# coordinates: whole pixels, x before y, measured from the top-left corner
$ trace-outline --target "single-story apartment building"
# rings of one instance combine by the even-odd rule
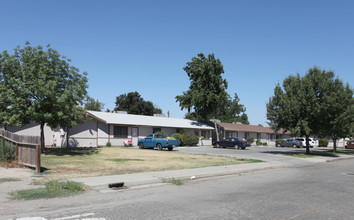
[[[255,125],[251,125],[236,123],[232,123],[216,122],[216,123],[218,127],[219,133],[221,133],[221,137],[220,138],[234,137],[238,137],[246,139],[249,137],[254,137],[255,140],[259,140],[262,142],[267,142],[269,146],[270,145],[275,145],[275,140],[278,139],[285,139],[290,138],[290,132],[285,132],[281,129],[277,134],[269,127],[264,127]]]
[[[46,145],[49,145],[62,147],[66,146],[73,147],[93,147],[104,146],[109,142],[113,146],[123,146],[125,141],[132,141],[133,145],[136,146],[139,139],[143,139],[148,135],[153,133],[160,132],[164,133],[169,138],[181,129],[200,137],[199,145],[211,145],[211,134],[214,128],[201,122],[185,119],[171,118],[156,116],[134,115],[121,112],[113,113],[90,111],[86,112],[87,118],[83,123],[68,129],[56,128],[55,130],[45,125],[45,135]],[[10,127],[6,129],[15,133],[25,135],[40,135],[40,128],[38,124],[32,123],[22,127]]]

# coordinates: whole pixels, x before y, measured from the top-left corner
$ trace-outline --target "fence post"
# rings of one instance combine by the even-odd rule
[[[18,161],[19,151],[18,143],[16,143],[16,147],[15,156],[15,161]]]
[[[39,173],[41,172],[41,150],[40,145],[36,145],[36,151],[37,155],[36,160],[36,172]]]

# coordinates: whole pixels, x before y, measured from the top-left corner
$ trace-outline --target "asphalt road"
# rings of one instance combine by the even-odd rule
[[[79,196],[59,199],[31,201],[12,201],[0,206],[1,219],[11,219],[16,217],[33,216],[39,216],[49,219],[189,219],[331,219],[353,219],[354,213],[354,159],[349,160],[340,160],[335,162],[317,163],[304,167],[288,168],[264,171],[240,175],[236,175],[205,180],[192,180],[181,186],[169,185],[164,185],[148,188],[132,190],[110,191],[106,193],[92,192]]]

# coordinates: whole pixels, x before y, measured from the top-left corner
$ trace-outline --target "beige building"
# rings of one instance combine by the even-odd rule
[[[250,125],[234,123],[229,123],[217,122],[217,125],[219,129],[219,132],[221,132],[221,138],[234,137],[238,137],[246,139],[249,137],[253,137],[255,141],[256,140],[260,140],[262,142],[267,142],[268,145],[275,145],[275,140],[278,139],[283,139],[290,138],[290,132],[285,132],[285,134],[282,130],[277,133],[276,135],[275,132],[269,127],[265,127],[254,125]]]

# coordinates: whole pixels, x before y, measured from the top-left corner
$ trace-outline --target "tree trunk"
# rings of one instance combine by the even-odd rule
[[[336,142],[337,142],[337,138],[336,137],[332,137],[333,139],[333,150],[335,153],[337,149]]]
[[[45,150],[45,141],[44,132],[44,128],[45,122],[41,122],[40,127],[40,136],[41,148],[41,152],[42,154]]]
[[[306,137],[305,141],[306,139],[306,154],[310,154],[309,140],[309,136],[308,135],[304,136]]]
[[[219,141],[219,134],[217,125],[215,120],[214,119],[214,123],[216,135],[217,141]]]
[[[216,135],[217,141],[221,140],[219,138],[219,134],[216,122],[216,113],[215,106],[213,110],[214,116],[214,123]]]

